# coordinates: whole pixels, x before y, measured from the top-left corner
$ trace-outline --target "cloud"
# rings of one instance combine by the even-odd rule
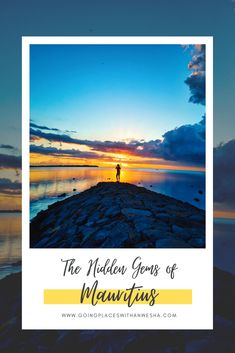
[[[205,105],[205,45],[195,45],[192,52],[192,58],[189,64],[188,63],[188,68],[192,71],[190,75],[185,81],[185,82],[189,87],[191,95],[189,99],[189,101],[193,103]]]
[[[50,128],[46,126],[42,125],[38,125],[34,123],[31,120],[30,123],[30,127],[33,128],[41,130],[45,130],[52,131],[61,132],[61,130],[57,128]],[[70,133],[77,133],[77,131],[73,130],[66,130],[63,132]]]
[[[40,138],[45,139],[51,142],[57,142],[64,143],[81,145],[85,145],[91,148],[92,150],[97,151],[108,152],[113,153],[120,152],[120,150],[127,151],[125,152],[131,151],[137,147],[139,145],[141,145],[141,142],[136,141],[129,143],[122,141],[97,141],[83,140],[75,138],[73,138],[70,136],[66,134],[62,134],[46,133],[39,130],[30,129],[31,141],[34,141],[40,139]]]
[[[57,128],[50,128],[46,126],[44,126],[38,125],[32,122],[30,122],[30,127],[35,128],[42,130],[59,131],[57,132],[61,131]]]
[[[56,156],[64,157],[62,156],[77,158],[75,157],[87,159],[91,158],[95,159],[101,157],[94,152],[81,151],[76,149],[59,149],[55,147],[45,147],[42,145],[39,146],[35,145],[30,145],[30,152],[33,153],[37,153],[45,155]]]
[[[232,140],[215,148],[214,149],[214,198],[215,202],[225,203],[235,206],[235,188],[233,187],[235,178],[235,161],[234,157],[235,153],[235,139]]]
[[[163,135],[163,140],[158,146],[158,152],[161,157],[168,160],[185,162],[188,163],[192,163],[198,165],[205,165],[205,120],[204,116],[199,123],[186,125],[181,126],[173,130],[169,131]]]
[[[77,133],[77,131],[75,130],[65,130],[66,133]]]
[[[11,145],[3,144],[1,144],[0,147],[1,149],[16,150],[17,150],[17,148]]]
[[[0,193],[3,194],[9,195],[11,196],[16,195],[20,195],[21,193],[21,183],[17,181],[11,181],[10,179],[4,178],[0,178]]]
[[[88,146],[93,150],[111,153],[122,153],[136,154],[137,150],[138,147],[142,146],[143,142],[139,141],[132,141],[128,142],[120,141],[88,141],[87,147]]]
[[[51,142],[61,142],[75,144],[81,144],[82,140],[70,137],[69,135],[64,134],[46,133],[42,131],[30,128],[30,136],[31,140],[36,140],[41,139],[39,138],[45,139]]]
[[[5,154],[0,154],[0,168],[12,169],[21,168],[21,156],[16,156]]]

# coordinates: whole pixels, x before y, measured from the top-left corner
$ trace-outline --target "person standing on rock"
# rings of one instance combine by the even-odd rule
[[[120,164],[117,164],[116,169],[116,181],[119,182],[120,182],[120,178],[121,168]]]

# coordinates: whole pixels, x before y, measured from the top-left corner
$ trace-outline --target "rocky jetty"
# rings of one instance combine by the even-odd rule
[[[30,227],[31,247],[45,248],[196,248],[205,247],[205,212],[189,204],[147,189],[126,183],[103,182],[83,192],[51,205],[46,211],[41,211],[32,221]]]

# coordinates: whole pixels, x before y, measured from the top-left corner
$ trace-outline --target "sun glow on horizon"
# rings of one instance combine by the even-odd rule
[[[199,171],[204,172],[205,168],[204,167],[189,165],[185,165],[177,163],[173,164],[169,161],[151,158],[145,158],[137,156],[133,156],[121,154],[111,154],[103,158],[92,159],[82,158],[61,157],[57,156],[46,156],[34,153],[30,153],[30,165],[33,166],[41,165],[39,166],[62,165],[95,165],[101,167],[108,167],[112,168],[114,166],[118,163],[127,168],[140,168],[161,169],[172,170]]]

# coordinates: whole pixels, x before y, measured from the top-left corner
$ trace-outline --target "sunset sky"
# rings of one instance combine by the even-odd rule
[[[30,45],[30,104],[31,132],[31,164],[95,164],[101,166],[111,166],[118,162],[125,167],[159,167],[179,169],[203,169],[205,149],[204,142],[205,123],[203,117],[205,113],[204,102],[191,100],[193,92],[190,82],[184,82],[193,76],[201,75],[201,68],[196,61],[192,64],[195,57],[205,61],[204,52],[200,46],[186,48],[179,45]]]

